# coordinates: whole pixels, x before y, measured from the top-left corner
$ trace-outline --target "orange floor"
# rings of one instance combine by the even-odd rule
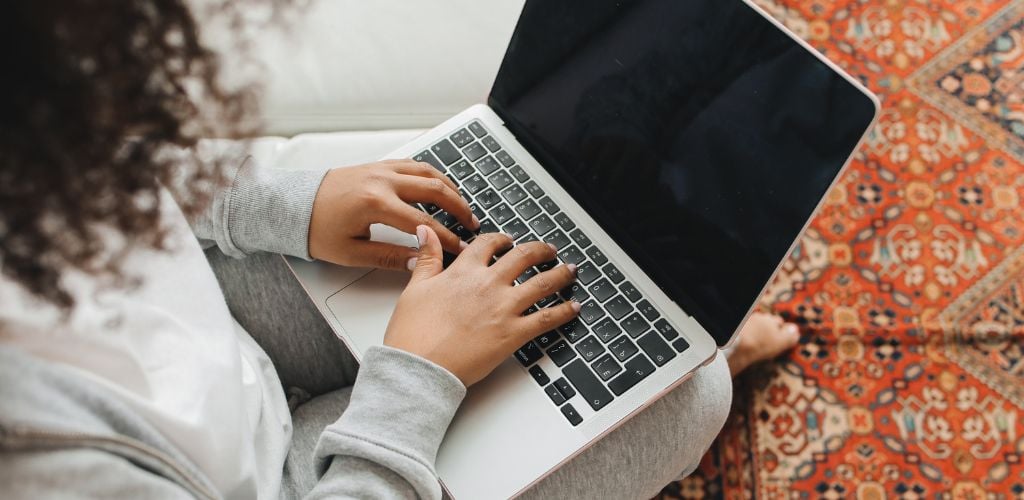
[[[882,118],[762,302],[764,306],[802,324],[802,344],[788,356],[738,380],[733,415],[697,474],[664,490],[663,498],[775,498],[1024,499],[1024,245],[1024,1],[986,0],[759,0],[761,5],[879,94],[884,101]]]

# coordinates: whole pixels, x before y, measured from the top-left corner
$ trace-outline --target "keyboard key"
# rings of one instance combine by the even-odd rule
[[[566,401],[566,399],[557,388],[553,383],[545,388],[545,392],[555,405],[560,405]]]
[[[524,220],[529,220],[541,212],[541,208],[532,200],[526,200],[515,207],[515,209]]]
[[[428,214],[433,215],[437,213],[440,209],[439,207],[433,204],[421,204],[421,206],[422,210]]]
[[[531,232],[520,238],[520,239],[516,240],[516,244],[523,244],[529,242],[535,241],[539,241],[539,238]]]
[[[563,340],[558,342],[546,352],[548,355],[557,366],[561,367],[573,359],[577,355],[566,341]]]
[[[557,328],[558,330],[571,344],[577,342],[583,338],[589,333],[587,327],[578,319],[573,319],[573,320]]]
[[[644,315],[647,320],[653,321],[659,317],[659,314],[652,304],[648,300],[644,300],[637,304],[637,309]]]
[[[601,302],[603,302],[615,295],[616,291],[615,287],[606,279],[602,278],[588,287],[589,293],[596,299]]]
[[[544,386],[550,383],[550,379],[539,365],[535,365],[530,368],[529,371],[530,374],[539,385]]]
[[[572,231],[576,226],[575,224],[569,216],[563,212],[559,212],[554,216],[554,220],[558,223],[561,228],[566,231]]]
[[[580,229],[576,229],[569,234],[575,242],[582,248],[586,248],[591,246],[592,242]]]
[[[542,348],[547,348],[554,344],[560,337],[557,331],[550,331],[535,338],[534,341],[536,344]]]
[[[612,264],[608,264],[602,268],[604,273],[612,282],[617,284],[624,280],[624,277],[618,269]]]
[[[642,356],[637,356],[625,364],[623,373],[614,379],[609,383],[609,387],[616,396],[621,395],[645,378],[654,371],[655,367],[647,359]]]
[[[676,356],[676,354],[665,341],[663,341],[656,333],[651,332],[637,340],[637,343],[640,347],[658,366],[662,366]]]
[[[622,318],[633,311],[633,307],[625,298],[618,294],[616,297],[606,303],[605,307],[609,314],[617,320]]]
[[[467,242],[476,235],[471,231],[461,224],[458,224],[451,228],[452,231],[459,239]]]
[[[655,329],[668,341],[672,340],[679,336],[678,332],[664,319],[660,319],[654,323]]]
[[[643,298],[641,294],[629,281],[620,284],[619,288],[622,293],[630,302],[634,303]]]
[[[586,290],[584,285],[578,282],[573,282],[559,293],[567,300],[574,300],[579,303],[581,303],[590,297]]]
[[[622,332],[622,330],[615,322],[610,319],[605,319],[594,325],[594,331],[597,336],[602,342],[607,343],[619,336]]]
[[[600,272],[591,262],[586,262],[578,266],[577,273],[577,280],[585,285],[589,284],[601,276]]]
[[[500,168],[498,164],[492,156],[486,156],[481,160],[475,163],[475,168],[479,171],[484,175],[489,175]]]
[[[446,139],[445,139],[431,147],[431,152],[445,165],[450,165],[458,160],[462,159],[462,156],[456,148]]]
[[[564,367],[562,371],[565,376],[576,389],[584,400],[590,405],[593,410],[598,411],[611,402],[614,398],[597,378],[584,361],[578,359]]]
[[[492,189],[489,188],[484,191],[476,195],[475,200],[482,207],[485,209],[489,209],[502,201],[500,196]]]
[[[501,204],[493,209],[490,214],[493,221],[499,225],[503,225],[515,217],[515,213],[506,204]]]
[[[466,129],[461,129],[455,133],[450,136],[451,141],[458,147],[461,148],[474,141],[474,136]]]
[[[598,266],[603,265],[607,262],[607,258],[600,249],[599,250],[596,246],[592,246],[586,250],[586,253],[590,259],[594,261]]]
[[[554,214],[560,211],[560,208],[549,197],[545,197],[541,199],[540,198],[539,203],[546,212],[550,214]]]
[[[529,194],[535,198],[540,198],[544,196],[544,191],[537,185],[535,181],[531,180],[524,184],[525,189]]]
[[[553,385],[556,387],[567,400],[570,399],[576,395],[576,391],[568,381],[563,377],[556,380]]]
[[[537,302],[537,306],[540,308],[548,307],[550,305],[561,303],[561,299],[557,294],[552,294],[543,298]]]
[[[492,153],[501,149],[500,145],[492,136],[488,136],[481,139],[481,143]]]
[[[631,337],[635,338],[650,329],[650,324],[644,319],[640,313],[634,313],[622,321],[622,326]]]
[[[672,342],[672,346],[677,352],[681,353],[688,349],[690,346],[684,338],[681,337]]]
[[[582,422],[582,418],[571,404],[567,404],[563,406],[562,405],[561,410],[562,414],[566,417],[570,424],[574,427],[578,425]]]
[[[476,142],[465,148],[463,152],[466,157],[471,161],[476,161],[485,155],[487,151],[480,143]]]
[[[599,343],[595,337],[590,336],[585,339],[576,345],[576,349],[587,363],[593,360],[605,352],[604,346]]]
[[[501,190],[507,187],[514,182],[513,178],[511,176],[508,172],[504,171],[499,171],[487,178],[496,189]]]
[[[582,304],[581,310],[579,316],[585,323],[589,325],[594,323],[604,317],[606,314],[596,301],[591,300]]]
[[[544,235],[556,228],[556,224],[546,215],[541,215],[531,221],[530,225],[537,234],[543,237]]]
[[[494,154],[496,158],[504,167],[509,167],[515,163],[514,159],[505,151],[501,150]]]
[[[556,230],[547,235],[544,239],[544,241],[553,244],[556,248],[560,250],[567,245],[571,243],[569,239],[561,230]]]
[[[534,276],[538,273],[537,269],[533,267],[529,267],[516,279],[520,284],[525,282]]]
[[[510,173],[520,182],[525,182],[529,180],[529,176],[521,166],[515,165],[509,169]]]
[[[559,259],[564,263],[569,264],[569,263],[578,264],[586,258],[581,251],[573,245],[560,251],[558,254]]]
[[[543,353],[534,342],[528,342],[528,343],[515,352],[515,356],[523,366],[530,366],[542,357]]]
[[[472,194],[479,192],[486,188],[487,188],[487,183],[479,174],[475,174],[468,178],[463,181],[463,186]]]
[[[512,205],[517,204],[527,197],[526,193],[519,185],[514,185],[508,188],[501,192],[502,196]]]
[[[638,352],[638,348],[630,339],[625,336],[623,336],[611,343],[608,347],[612,354],[620,361],[625,361]]]
[[[486,217],[486,213],[480,206],[475,203],[470,203],[470,207],[472,212],[477,218],[482,220]]]
[[[452,175],[457,179],[462,180],[474,173],[476,171],[473,167],[467,160],[461,160],[456,163],[452,165],[450,170]]]
[[[477,121],[473,121],[475,122],[470,123],[468,127],[471,132],[477,137],[482,137],[487,135],[487,130]]]
[[[504,233],[510,236],[514,240],[528,234],[529,229],[525,223],[518,219],[515,219],[503,226]]]
[[[446,227],[449,228],[453,227],[458,224],[457,219],[452,215],[446,212],[441,211],[435,214],[433,217],[437,222]]]
[[[444,164],[434,155],[429,151],[424,151],[413,157],[414,162],[415,161],[427,163],[433,166],[434,168],[443,173],[446,173],[446,169]]]
[[[614,359],[611,355],[605,355],[593,364],[593,368],[594,370],[602,380],[606,381],[621,372],[622,368]]]
[[[479,230],[479,234],[496,233],[501,231],[496,224],[490,220],[481,220],[481,226]]]

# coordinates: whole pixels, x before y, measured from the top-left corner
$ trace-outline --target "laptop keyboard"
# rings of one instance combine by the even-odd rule
[[[559,293],[546,297],[530,308],[526,314],[570,300],[577,300],[583,307],[578,318],[527,343],[515,353],[515,357],[574,427],[584,420],[571,402],[577,395],[596,413],[688,348],[688,344],[657,310],[586,235],[559,207],[500,144],[479,121],[474,121],[415,156],[414,160],[431,164],[454,181],[481,222],[481,229],[476,233],[465,229],[455,218],[433,205],[423,205],[419,207],[468,242],[479,233],[504,232],[520,243],[542,240],[558,247],[558,259],[529,269],[516,279],[517,285],[563,262],[578,265],[577,281]],[[557,369],[545,371],[539,362],[546,356]]]

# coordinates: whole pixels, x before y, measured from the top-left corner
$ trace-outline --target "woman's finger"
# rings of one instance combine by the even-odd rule
[[[462,262],[468,262],[473,264],[486,266],[490,264],[493,257],[498,253],[512,247],[514,243],[512,239],[507,235],[500,233],[486,233],[478,236],[460,256],[456,260],[453,266],[458,265]]]
[[[433,203],[454,217],[467,228],[474,230],[478,229],[480,224],[466,200],[459,195],[457,190],[452,189],[438,178],[422,177],[411,175],[399,175],[392,181],[396,193],[402,200],[408,203]]]
[[[556,251],[553,245],[537,241],[518,245],[501,257],[493,266],[495,272],[499,273],[500,277],[511,282],[532,266],[551,261],[556,258]]]
[[[372,218],[372,222],[385,224],[414,235],[418,225],[426,225],[435,231],[441,243],[444,250],[454,254],[460,253],[466,244],[460,238],[429,215],[395,198],[394,202],[385,203],[384,208]]]
[[[522,337],[516,340],[522,344],[544,333],[552,330],[570,321],[578,316],[581,305],[573,300],[553,306],[544,308],[515,321],[515,331]]]
[[[452,190],[457,192],[458,188],[452,180],[428,163],[422,162],[418,162],[411,160],[404,160],[406,161],[397,162],[391,165],[392,170],[401,174],[432,178],[438,178],[447,184]]]
[[[516,310],[525,310],[535,303],[563,289],[572,283],[576,278],[576,265],[570,264],[559,266],[534,276],[523,283],[514,290]]]

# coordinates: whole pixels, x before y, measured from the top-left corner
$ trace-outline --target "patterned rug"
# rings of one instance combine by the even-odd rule
[[[803,325],[800,347],[775,363],[760,367],[738,380],[733,415],[696,474],[665,489],[661,498],[1024,499],[1024,244],[1024,0],[760,0],[762,6],[881,96],[885,106],[879,123],[763,299],[763,306]]]

